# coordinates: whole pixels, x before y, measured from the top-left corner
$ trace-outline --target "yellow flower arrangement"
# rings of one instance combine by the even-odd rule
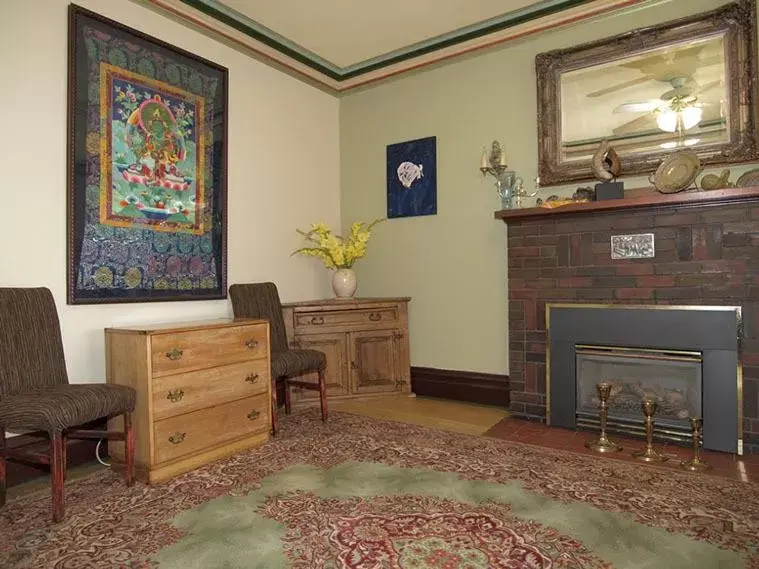
[[[315,245],[300,248],[293,252],[292,255],[299,254],[316,257],[322,260],[326,267],[332,269],[351,268],[356,261],[366,255],[367,245],[374,226],[384,220],[378,219],[368,224],[360,221],[352,223],[348,237],[336,235],[323,223],[313,223],[309,231],[295,230],[307,240]]]

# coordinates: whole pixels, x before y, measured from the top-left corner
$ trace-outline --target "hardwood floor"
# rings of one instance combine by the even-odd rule
[[[437,428],[465,434],[482,435],[509,415],[506,410],[497,407],[430,398],[392,395],[362,400],[353,400],[330,403],[330,410],[341,411],[378,418]]]

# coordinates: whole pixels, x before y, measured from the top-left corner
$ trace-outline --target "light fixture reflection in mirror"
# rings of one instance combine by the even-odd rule
[[[658,112],[656,116],[656,122],[658,127],[663,131],[672,133],[677,132],[679,128],[686,131],[698,125],[702,121],[703,112],[701,108],[696,106],[687,106],[679,111],[669,109],[665,109]]]

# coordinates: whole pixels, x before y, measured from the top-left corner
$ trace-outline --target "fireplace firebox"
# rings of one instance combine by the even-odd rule
[[[702,409],[702,358],[700,352],[621,348],[608,346],[577,345],[576,350],[576,420],[579,427],[599,428],[599,401],[596,386],[599,382],[611,382],[611,393],[607,426],[619,431],[644,435],[645,427],[641,420],[641,400],[651,399],[657,402],[655,433],[662,438],[684,441],[691,440],[689,417],[700,417]]]
[[[741,326],[741,307],[713,306],[674,306],[549,304],[546,311],[548,337],[547,360],[548,423],[560,427],[597,429],[599,425],[597,383],[609,382],[612,386],[607,425],[609,431],[644,436],[645,430],[641,406],[642,399],[654,399],[658,404],[655,420],[655,438],[686,441],[690,440],[689,417],[703,417],[703,448],[742,454],[741,371],[739,353]]]

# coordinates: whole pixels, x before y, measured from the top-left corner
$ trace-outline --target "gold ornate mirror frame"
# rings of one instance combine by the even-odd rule
[[[625,90],[649,80],[649,86],[640,85],[641,92],[650,93],[657,84],[666,94],[689,92],[676,90],[686,83],[694,83],[691,76],[675,82],[670,75],[660,73],[645,77],[635,76],[635,68],[641,73],[640,61],[646,58],[659,62],[678,57],[677,50],[693,60],[694,46],[720,42],[711,52],[724,54],[724,62],[717,62],[719,73],[719,92],[713,96],[719,109],[719,118],[706,137],[692,136],[689,148],[697,153],[704,165],[759,161],[757,139],[756,0],[740,0],[711,11],[569,48],[538,54],[536,60],[538,100],[539,171],[541,185],[555,185],[592,179],[591,155],[602,139],[608,139],[617,150],[621,159],[621,176],[627,176],[654,172],[664,156],[674,147],[685,144],[682,129],[678,130],[678,142],[659,144],[663,137],[662,126],[657,131],[655,116],[650,118],[648,130],[620,136],[587,132],[588,136],[565,141],[562,127],[569,117],[592,110],[599,120],[622,107],[636,108],[635,103],[602,109],[598,94]],[[561,88],[582,75],[598,89],[579,97],[575,93],[571,102]],[[613,71],[624,71],[629,79],[620,83],[621,87],[605,85]],[[633,141],[636,137],[640,140],[648,138],[647,146]],[[646,122],[638,110],[638,119],[632,119]],[[635,144],[640,144],[641,150],[635,151]],[[696,50],[698,63],[703,60]],[[715,130],[723,140],[716,140]],[[702,124],[695,130],[707,129]],[[711,65],[715,65],[713,54]]]

